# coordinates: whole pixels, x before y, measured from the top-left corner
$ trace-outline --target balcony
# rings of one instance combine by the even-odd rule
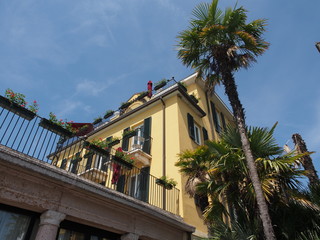
[[[122,193],[175,214],[179,214],[179,190],[175,188],[171,190],[166,189],[156,183],[157,178],[149,174],[151,161],[151,156],[143,151],[141,143],[143,139],[133,139],[134,143],[128,154],[133,156],[138,160],[136,165],[143,166],[139,168],[115,157],[115,149],[107,150],[92,148],[85,138],[81,138],[72,135],[58,128],[50,129],[43,118],[35,115],[29,116],[19,113],[19,109],[3,108],[0,103],[0,145],[7,147],[10,151],[14,151],[25,154],[35,159],[35,161],[40,160],[44,164],[48,164],[74,175],[105,187]]]
[[[131,149],[126,153],[129,155],[129,156],[134,158],[139,166],[150,166],[152,157],[147,153],[143,151],[143,147],[145,142],[145,140],[143,137],[139,136],[134,136],[131,141],[132,141]],[[153,139],[150,137],[149,141],[151,141]]]

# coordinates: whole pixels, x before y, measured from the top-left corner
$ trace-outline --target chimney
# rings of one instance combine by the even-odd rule
[[[148,85],[147,83],[148,87],[148,97],[151,98],[152,96],[152,81],[148,81]]]

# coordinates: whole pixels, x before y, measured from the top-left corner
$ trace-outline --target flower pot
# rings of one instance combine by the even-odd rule
[[[156,179],[156,184],[163,186],[165,185],[165,181],[161,179]]]
[[[114,114],[114,111],[110,112],[109,112],[104,115],[104,119],[106,119],[110,117]]]
[[[154,86],[154,90],[157,90],[163,87],[167,84],[166,82],[162,82]]]
[[[35,113],[23,107],[22,107],[15,103],[10,101],[10,100],[2,96],[0,96],[0,106],[4,108],[29,121],[33,119],[36,115]]]
[[[103,149],[96,145],[92,144],[88,142],[84,142],[83,146],[84,146],[85,149],[95,152],[101,155],[109,156],[110,154],[108,150]]]
[[[123,135],[123,138],[130,138],[136,135],[136,131],[127,131],[129,132],[125,132]]]
[[[83,157],[85,158],[88,158],[93,155],[94,155],[94,152],[93,151],[89,151],[85,154],[84,155]]]
[[[147,96],[148,96],[148,92],[144,92],[140,94],[137,98],[137,100],[141,100]]]
[[[183,85],[184,84],[178,83],[178,87],[184,91],[187,92],[187,88]]]
[[[117,163],[125,167],[126,167],[126,168],[131,170],[133,168],[133,164],[130,163],[124,160],[120,157],[116,156],[113,156],[113,160]]]
[[[123,104],[118,108],[121,109],[123,109],[121,110],[125,109],[131,105],[131,102],[128,102]]]
[[[120,141],[121,140],[117,139],[115,140],[114,140],[109,143],[108,142],[108,147],[111,147],[120,143]]]
[[[199,100],[193,95],[189,95],[192,100],[196,103],[198,104]]]
[[[42,118],[39,124],[39,126],[43,127],[43,128],[48,130],[61,136],[67,137],[69,138],[73,136],[73,133],[66,129],[48,120],[49,119]]]
[[[156,184],[157,184],[164,187],[165,189],[170,190],[173,188],[173,184],[171,184],[162,179],[156,179]]]
[[[95,122],[91,123],[94,125],[99,123],[102,122],[102,118],[99,118],[93,121]]]

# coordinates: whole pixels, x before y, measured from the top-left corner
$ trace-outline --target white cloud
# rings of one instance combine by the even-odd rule
[[[92,96],[97,96],[107,88],[111,83],[112,82],[101,83],[93,81],[87,80],[86,79],[81,82],[79,82],[76,86],[76,94],[80,94]]]

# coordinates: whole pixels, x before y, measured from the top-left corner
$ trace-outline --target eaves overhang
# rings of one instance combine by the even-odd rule
[[[195,111],[198,116],[202,118],[202,117],[206,116],[206,114],[201,107],[199,107],[186,92],[177,85],[174,85],[164,90],[159,93],[154,95],[154,98],[150,99],[149,101],[134,109],[126,113],[115,119],[100,126],[93,131],[86,135],[89,137],[97,133],[106,128],[110,127],[110,126],[115,124],[139,112],[139,111],[147,109],[162,99],[164,99],[172,96],[176,94],[179,94],[187,104],[191,104],[189,106]]]

